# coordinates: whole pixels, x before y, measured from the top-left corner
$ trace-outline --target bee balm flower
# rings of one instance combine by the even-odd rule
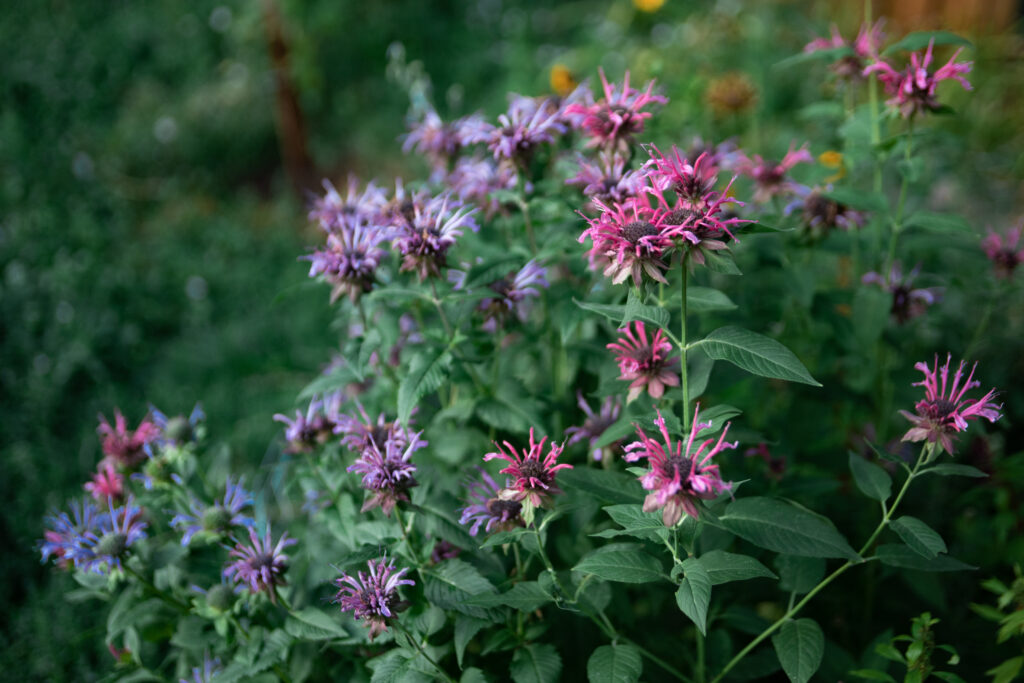
[[[343,572],[333,583],[340,588],[332,601],[340,605],[342,611],[350,611],[356,619],[361,619],[370,630],[369,634],[371,640],[386,630],[389,620],[408,607],[408,603],[400,599],[398,588],[404,585],[413,586],[415,581],[405,578],[408,568],[403,568],[396,571],[393,558],[390,562],[385,554],[381,559],[367,561],[368,573],[358,572],[356,577]]]
[[[555,483],[556,472],[562,469],[573,469],[571,464],[555,464],[562,451],[564,446],[552,443],[546,456],[541,457],[547,437],[535,442],[534,428],[530,428],[529,449],[524,450],[522,455],[507,441],[503,442],[504,448],[496,442],[497,451],[484,455],[484,462],[496,458],[506,460],[510,464],[500,472],[515,478],[510,487],[499,496],[504,499],[518,501],[528,500],[535,507],[542,507],[548,500],[550,495],[562,493]]]
[[[679,358],[668,359],[668,355],[672,349],[672,344],[666,339],[662,330],[658,329],[649,337],[643,321],[634,321],[631,325],[618,331],[624,335],[615,342],[608,344],[607,348],[617,352],[617,360],[620,370],[620,379],[631,382],[626,402],[632,402],[645,388],[652,398],[658,399],[663,395],[666,386],[678,386],[680,381],[677,371],[679,364]]]

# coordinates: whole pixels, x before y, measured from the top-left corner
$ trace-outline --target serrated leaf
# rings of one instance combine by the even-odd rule
[[[580,301],[573,297],[573,302],[579,307],[585,310],[602,315],[618,325],[622,318],[625,312],[625,306],[620,304],[602,304]]]
[[[414,659],[407,656],[405,651],[400,649],[394,649],[366,663],[373,671],[371,678],[371,683],[426,683],[432,680],[432,677],[417,670],[414,666]]]
[[[299,393],[298,400],[308,399],[315,395],[327,394],[341,389],[354,382],[361,382],[364,378],[349,365],[345,365],[336,368],[329,374],[318,377],[311,382]]]
[[[635,647],[625,644],[617,645],[604,645],[596,649],[588,659],[587,668],[588,683],[636,683],[642,673],[643,665],[640,653]]]
[[[742,275],[742,273],[735,263],[735,261],[729,253],[721,251],[709,251],[704,254],[705,260],[705,266],[711,271],[728,275]]]
[[[431,351],[418,353],[412,360],[408,372],[398,388],[398,421],[404,425],[408,425],[413,408],[423,396],[438,389],[444,382],[452,357],[446,347]]]
[[[968,40],[956,34],[946,31],[916,31],[910,33],[899,41],[888,47],[881,54],[886,57],[899,51],[917,51],[927,48],[931,41],[936,45],[957,45],[971,47],[972,43]]]
[[[627,301],[619,327],[623,328],[633,321],[638,320],[645,322],[660,328],[666,328],[670,323],[670,316],[667,310],[657,306],[644,305],[634,289],[630,289]]]
[[[454,642],[457,660],[459,666],[461,669],[466,646],[480,630],[489,625],[487,621],[461,614],[456,617],[454,629]]]
[[[643,583],[655,581],[664,578],[661,562],[656,558],[640,550],[639,546],[627,544],[610,544],[589,553],[572,569],[594,575],[604,580],[629,583]]]
[[[464,671],[458,683],[487,683],[488,680],[483,671],[475,667],[470,667]]]
[[[926,558],[931,559],[936,557],[941,553],[947,553],[946,544],[940,535],[919,519],[909,516],[904,516],[890,522],[890,526],[900,537],[906,545]]]
[[[793,683],[807,683],[820,666],[824,652],[824,636],[820,628],[814,620],[806,618],[785,622],[772,639],[773,645],[783,670]]]
[[[690,348],[701,348],[711,359],[727,361],[751,373],[762,376],[798,382],[815,386],[821,386],[791,351],[775,340],[738,327],[726,326],[713,331],[705,339],[695,342]]]
[[[447,610],[453,609],[478,618],[488,619],[494,615],[489,614],[486,608],[469,604],[467,600],[470,596],[495,591],[494,586],[474,567],[461,559],[456,558],[443,561],[423,573],[425,595],[432,604]]]
[[[952,463],[941,463],[923,470],[918,474],[934,474],[942,476],[963,476],[975,478],[987,478],[989,475],[977,468],[967,465]]]
[[[776,557],[775,565],[780,577],[780,588],[785,591],[790,591],[799,594],[804,594],[810,591],[821,581],[825,574],[826,565],[824,559],[820,558],[808,557],[781,554]]]
[[[923,211],[917,211],[903,221],[903,228],[916,227],[929,232],[944,234],[955,233],[970,233],[972,229],[969,223],[963,218],[955,214],[945,213],[938,213]]]
[[[775,579],[776,575],[755,558],[745,555],[717,550],[713,550],[705,553],[698,558],[710,578],[712,586],[737,581],[763,577]]]
[[[885,502],[891,495],[892,480],[888,473],[882,468],[851,451],[848,458],[849,467],[856,483],[861,492],[873,499]]]
[[[611,518],[623,528],[622,532],[618,532],[614,535],[625,534],[636,535],[659,543],[663,534],[667,533],[660,513],[645,513],[640,504],[622,504],[603,508]]]
[[[688,286],[687,291],[687,310],[691,313],[698,313],[723,310],[732,310],[737,308],[736,304],[724,293],[716,289],[696,286]]]
[[[561,657],[555,647],[549,644],[530,644],[516,650],[510,666],[509,673],[514,683],[554,683],[559,680],[562,667]]]
[[[800,508],[779,500],[761,497],[742,498],[730,504],[718,521],[727,530],[760,547],[777,552],[810,557],[841,558],[856,561],[860,559],[848,543],[831,522]]]
[[[641,486],[635,478],[621,472],[585,467],[576,467],[572,469],[559,472],[557,480],[561,487],[574,489],[586,495],[605,501],[613,503],[634,503],[642,501],[645,495]]]
[[[521,536],[531,532],[524,528],[516,528],[505,531],[499,531],[494,533],[489,536],[481,543],[480,547],[483,548],[517,542]]]
[[[314,607],[308,607],[290,613],[285,623],[285,631],[290,635],[303,640],[328,640],[334,638],[346,638],[350,635],[332,618],[322,611]]]
[[[947,555],[940,555],[932,559],[927,559],[905,545],[899,544],[882,544],[876,550],[875,556],[884,564],[895,567],[933,572],[972,570],[977,568]]]
[[[710,602],[712,587],[712,582],[708,573],[704,568],[700,560],[693,558],[689,558],[681,562],[684,576],[676,593],[677,604],[683,613],[692,620],[702,634],[706,634],[707,613]]]
[[[508,592],[498,594],[487,593],[470,597],[467,601],[471,604],[486,607],[508,606],[523,612],[531,612],[552,601],[552,597],[535,581],[528,581],[515,584]]]

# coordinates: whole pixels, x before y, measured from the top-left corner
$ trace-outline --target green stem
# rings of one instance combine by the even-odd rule
[[[428,655],[417,640],[396,620],[392,624],[397,631],[401,632],[422,657],[437,671],[444,680],[450,683],[457,683],[457,681],[448,674],[433,658]]]
[[[696,629],[697,670],[696,668],[696,683],[705,683],[705,635]]]
[[[774,633],[787,621],[797,614],[812,598],[855,564],[847,559],[845,563],[820,582],[798,602],[794,605],[779,619],[766,629],[731,659],[718,675],[711,682],[718,683],[733,667],[762,642]],[[927,458],[930,446],[926,443],[919,454],[916,464],[909,474],[892,505],[888,509],[874,531],[857,554],[862,556],[869,548],[888,524],[893,514],[909,488],[910,484]],[[863,558],[857,564],[864,562]]]
[[[687,284],[688,277],[687,264],[688,254],[684,254],[681,258],[681,300],[680,304],[681,312],[680,337],[677,342],[681,355],[680,365],[681,369],[681,382],[683,398],[681,409],[681,416],[684,432],[688,430],[690,425],[689,396],[687,357]]]
[[[179,611],[186,614],[190,611],[190,607],[186,604],[181,602],[164,591],[158,588],[150,581],[134,570],[126,563],[122,563],[125,573],[131,576],[137,580],[153,595]]]
[[[420,556],[411,540],[399,507],[397,505],[393,508],[395,515],[396,521],[401,529],[402,535],[406,545],[416,564],[421,564]]]
[[[432,278],[430,281],[431,290],[433,295],[433,302],[439,315],[445,330],[446,336],[449,340],[453,339],[453,330],[441,305],[441,301],[437,291],[436,284]]]
[[[544,547],[540,532],[534,525],[532,529],[535,535],[540,557],[547,571],[551,577],[560,594],[559,600],[564,599],[574,604],[574,601],[561,583]]]
[[[911,153],[913,138],[913,120],[911,117],[907,131],[907,137],[904,148],[904,157],[905,167],[900,190],[896,216],[893,222],[885,268],[882,277],[888,277],[895,259],[896,249],[898,237],[903,227],[902,222],[909,181]]]

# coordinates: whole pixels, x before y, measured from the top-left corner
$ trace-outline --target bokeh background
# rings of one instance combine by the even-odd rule
[[[213,435],[230,445],[232,459],[244,470],[262,467],[280,430],[270,416],[291,406],[295,396],[338,344],[325,289],[309,284],[299,257],[317,238],[304,219],[306,201],[323,176],[341,180],[350,172],[383,180],[423,169],[402,155],[399,138],[410,106],[409,86],[430,77],[432,88],[411,93],[431,99],[446,118],[481,109],[492,116],[502,109],[509,90],[530,94],[558,91],[602,68],[617,78],[628,67],[638,79],[656,78],[672,102],[656,120],[652,138],[688,142],[696,132],[713,140],[732,135],[755,152],[780,154],[792,140],[827,139],[834,119],[807,106],[830,88],[823,67],[777,67],[835,20],[846,34],[857,29],[863,9],[861,2],[610,0],[559,3],[506,0],[352,2],[335,0],[192,1],[12,0],[0,19],[0,301],[0,535],[0,679],[96,681],[110,666],[97,605],[68,599],[72,578],[40,564],[36,548],[45,513],[79,491],[97,461],[96,416],[120,407],[135,424],[151,403],[169,414],[188,411],[201,400]],[[895,0],[875,3],[874,14],[890,17],[890,35],[926,28],[955,29],[974,40],[974,93],[948,91],[957,115],[937,124],[948,128],[947,173],[931,192],[935,208],[969,195],[973,205],[956,207],[979,228],[1007,226],[1024,207],[1024,46],[1020,26],[1021,3],[1010,0]]]

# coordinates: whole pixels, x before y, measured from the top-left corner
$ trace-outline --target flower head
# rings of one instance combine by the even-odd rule
[[[461,142],[456,125],[444,123],[436,111],[432,106],[428,106],[424,110],[422,120],[410,122],[410,131],[405,137],[402,148],[407,153],[412,150],[427,157],[434,166],[444,166],[458,152]]]
[[[274,545],[269,523],[264,536],[261,540],[254,527],[248,527],[250,545],[244,545],[241,541],[235,540],[235,547],[230,549],[229,555],[235,558],[222,572],[223,577],[245,586],[253,593],[266,592],[272,602],[276,602],[276,587],[288,585],[283,575],[287,568],[287,558],[283,553],[284,548],[296,543],[296,539],[289,539],[286,532]]]
[[[221,663],[218,658],[210,658],[209,653],[204,653],[203,663],[201,667],[193,667],[191,677],[186,679],[179,679],[179,683],[213,683],[214,679],[222,670]]]
[[[532,259],[518,271],[511,271],[503,278],[491,283],[488,287],[494,292],[495,296],[483,299],[477,309],[483,312],[485,319],[482,329],[488,332],[494,332],[503,325],[510,314],[515,313],[521,322],[525,321],[529,310],[527,299],[539,297],[538,287],[549,287],[546,277],[546,269]]]
[[[754,201],[759,202],[769,202],[773,197],[791,193],[795,191],[795,183],[786,176],[792,168],[799,163],[812,163],[813,159],[806,144],[797,150],[793,142],[781,162],[763,159],[759,154],[752,157],[744,157],[739,164],[739,170],[753,179],[756,185]]]
[[[343,397],[341,391],[321,396],[313,395],[305,413],[296,411],[294,420],[283,414],[274,414],[273,419],[286,425],[285,437],[288,442],[288,451],[295,453],[308,452],[327,441],[336,429],[337,421],[341,419],[338,411]]]
[[[898,71],[886,62],[880,59],[863,70],[864,75],[876,72],[887,93],[892,96],[887,103],[898,110],[904,118],[910,118],[917,114],[936,111],[941,108],[936,96],[936,89],[939,82],[949,79],[956,80],[966,90],[973,89],[964,75],[971,71],[973,62],[956,63],[956,59],[962,51],[962,48],[957,49],[948,62],[933,73],[927,71],[933,59],[933,50],[934,40],[931,40],[923,56],[916,52],[911,54],[910,63],[903,71]]]
[[[568,105],[565,110],[568,115],[583,115],[581,126],[584,132],[589,138],[587,146],[626,151],[635,136],[644,131],[644,122],[653,115],[643,109],[652,103],[666,104],[668,98],[654,93],[654,81],[649,82],[643,92],[629,86],[629,71],[625,73],[624,81],[621,87],[608,81],[603,71],[599,69],[604,94],[604,98],[594,104],[576,103]]]
[[[393,440],[388,440],[381,444],[371,441],[361,455],[346,471],[362,473],[362,486],[372,494],[365,502],[360,511],[366,511],[379,505],[386,516],[390,516],[391,511],[398,501],[409,501],[407,490],[417,485],[414,475],[416,468],[409,460],[415,451],[426,446],[428,443],[419,439],[421,433],[411,434],[407,446]]]
[[[339,413],[334,429],[334,433],[344,435],[340,442],[356,453],[363,453],[374,444],[383,449],[388,443],[393,443],[398,450],[404,450],[410,442],[415,440],[417,435],[411,432],[409,428],[395,421],[387,421],[384,413],[380,414],[375,422],[371,420],[362,405],[357,403],[359,417]]]
[[[124,476],[109,462],[101,462],[98,470],[93,476],[92,480],[84,484],[83,488],[97,500],[103,500],[110,498],[117,500],[123,497]]]
[[[148,525],[142,518],[142,509],[135,503],[134,498],[129,496],[123,505],[115,508],[113,499],[108,499],[108,507],[109,511],[96,516],[94,525],[82,531],[80,539],[68,553],[78,569],[107,575],[115,567],[119,570],[123,568],[122,561],[131,545],[147,536],[145,530]]]
[[[396,569],[393,559],[389,560],[386,554],[380,559],[367,561],[368,573],[358,572],[356,577],[344,572],[333,582],[339,589],[332,602],[340,604],[342,612],[351,611],[355,618],[362,620],[370,630],[369,634],[371,640],[386,630],[389,620],[408,607],[408,603],[399,597],[398,588],[404,585],[411,586],[415,584],[413,580],[405,578],[408,568]]]
[[[564,463],[555,464],[565,446],[552,443],[547,454],[541,458],[547,438],[546,436],[536,443],[533,430],[531,426],[528,448],[521,454],[507,441],[503,442],[504,448],[495,441],[497,452],[485,453],[484,462],[495,458],[505,460],[509,464],[499,472],[515,477],[510,486],[499,497],[509,500],[519,501],[528,500],[535,507],[542,507],[548,500],[550,496],[562,493],[555,483],[556,472],[563,469],[572,469],[572,465]]]
[[[888,276],[884,277],[876,272],[869,272],[862,277],[862,282],[866,284],[875,284],[888,291],[892,296],[891,314],[898,324],[902,324],[915,317],[922,315],[928,307],[937,302],[940,296],[940,290],[936,288],[920,288],[914,289],[912,285],[920,270],[920,265],[916,266],[911,272],[905,275],[902,271],[901,265],[898,261],[893,263]]]
[[[1022,234],[1024,230],[1024,222],[1002,234],[990,231],[982,241],[982,247],[991,262],[998,277],[1011,278],[1017,266],[1024,261],[1024,246],[1020,245]]]
[[[212,536],[226,535],[235,527],[251,527],[256,523],[253,519],[242,514],[243,509],[253,504],[253,496],[243,488],[241,478],[234,483],[229,475],[226,483],[225,494],[221,501],[216,501],[211,505],[206,505],[193,497],[189,505],[190,513],[179,513],[172,518],[170,526],[185,529],[181,545],[187,545],[196,534],[203,533]]]
[[[663,395],[666,386],[674,387],[680,384],[678,373],[679,358],[667,358],[673,347],[662,330],[658,329],[649,336],[643,321],[635,321],[618,331],[624,335],[615,342],[608,344],[607,348],[617,353],[616,360],[619,366],[621,380],[630,381],[627,403],[633,401],[645,388],[652,398],[658,399]]]
[[[462,234],[463,228],[478,229],[473,217],[477,209],[462,206],[462,201],[452,198],[447,193],[426,203],[422,208],[417,206],[409,223],[399,230],[393,244],[403,256],[401,271],[415,271],[421,280],[431,277],[440,277],[440,268],[447,266],[446,255],[448,250]]]
[[[544,143],[551,143],[555,141],[555,136],[566,132],[566,127],[561,121],[561,109],[555,100],[547,98],[533,98],[511,94],[508,112],[499,116],[499,126],[493,128],[488,141],[488,146],[496,159],[503,158],[525,163],[530,159],[536,147]]]
[[[713,156],[703,152],[692,162],[673,144],[669,155],[663,154],[654,144],[644,147],[651,157],[644,166],[652,187],[647,190],[652,193],[671,189],[679,199],[691,206],[703,204],[717,181],[717,170],[713,163]]]
[[[627,158],[620,154],[603,150],[599,156],[599,161],[595,162],[580,155],[577,160],[578,174],[566,180],[566,184],[582,186],[584,195],[600,201],[605,204],[616,203],[624,203],[629,199],[638,195],[644,187],[644,178],[640,171],[626,170]]]
[[[967,429],[969,421],[982,417],[994,423],[999,418],[1001,406],[991,401],[996,395],[994,388],[977,400],[964,397],[968,391],[980,386],[980,382],[973,379],[976,364],[964,379],[965,361],[961,361],[950,383],[949,380],[951,354],[947,354],[946,364],[939,369],[937,355],[932,368],[922,361],[913,366],[924,374],[924,380],[913,385],[925,387],[925,397],[915,405],[916,415],[904,410],[899,412],[913,424],[901,440],[914,442],[926,440],[930,443],[938,443],[948,453],[952,454],[955,435]]]
[[[735,448],[737,444],[725,442],[729,424],[725,426],[717,442],[712,438],[696,443],[699,432],[712,426],[711,422],[699,422],[699,406],[696,411],[689,436],[685,443],[681,440],[673,443],[660,412],[654,422],[660,431],[663,443],[651,438],[637,425],[638,440],[626,446],[624,458],[627,462],[635,462],[642,458],[648,459],[651,469],[639,478],[644,489],[650,491],[642,505],[645,512],[661,509],[663,522],[668,527],[674,526],[684,513],[696,518],[700,515],[696,503],[697,499],[710,500],[731,489],[732,484],[722,480],[718,465],[711,463],[712,458],[724,449]]]
[[[602,263],[604,267],[604,274],[612,278],[613,283],[618,284],[630,277],[638,288],[644,274],[659,282],[668,284],[662,272],[669,268],[665,258],[675,245],[674,236],[666,221],[666,211],[654,209],[635,197],[624,204],[615,203],[609,206],[598,200],[593,201],[602,212],[595,218],[585,218],[590,226],[582,232],[579,240],[582,244],[588,237],[593,244],[588,254],[592,267]]]
[[[103,414],[99,415],[100,423],[97,431],[102,438],[102,449],[105,456],[105,460],[122,467],[134,467],[143,461],[146,457],[144,450],[145,445],[157,439],[161,435],[158,426],[145,417],[134,431],[127,429],[126,420],[119,410],[115,408],[115,423],[112,427]]]
[[[347,185],[347,194],[343,197],[331,182],[325,179],[322,184],[326,192],[324,196],[316,200],[313,208],[309,214],[309,219],[318,223],[321,228],[330,235],[346,226],[366,226],[379,223],[381,210],[387,202],[384,190],[370,181],[364,190],[360,191],[358,178],[350,176]]]
[[[169,417],[154,406],[150,405],[150,412],[154,422],[160,430],[160,437],[156,439],[157,445],[162,447],[171,446],[180,446],[195,439],[198,425],[206,418],[200,404],[196,403],[187,419],[184,415],[177,415],[173,417]]]
[[[79,548],[87,544],[87,534],[95,531],[99,527],[100,510],[92,501],[73,501],[70,505],[71,515],[66,512],[54,513],[46,518],[49,529],[45,531],[43,540],[39,547],[44,562],[55,556],[58,566],[65,568],[70,567],[79,553]]]
[[[458,160],[448,177],[446,183],[463,201],[472,202],[482,209],[486,217],[493,216],[499,209],[501,205],[495,194],[498,190],[510,190],[515,188],[518,181],[518,175],[513,165],[506,162],[497,162],[491,158],[463,157]]]
[[[856,80],[862,78],[865,60],[876,57],[885,37],[883,29],[885,23],[884,19],[879,19],[872,25],[863,22],[856,38],[852,44],[842,37],[837,26],[832,24],[830,38],[817,38],[809,43],[804,48],[804,52],[814,52],[822,50],[829,50],[847,47],[851,49],[851,53],[837,59],[832,65],[833,71],[841,78],[849,80]]]
[[[596,445],[608,428],[616,422],[621,412],[622,405],[619,397],[609,396],[602,402],[599,412],[595,413],[586,401],[581,393],[577,392],[577,404],[586,416],[584,423],[580,426],[571,426],[564,431],[569,437],[566,445],[572,445],[587,439],[594,461],[600,461],[615,450],[619,442],[614,442],[603,447]]]
[[[784,208],[787,216],[799,210],[802,218],[801,224],[804,237],[811,241],[815,241],[824,237],[832,230],[836,228],[846,231],[859,228],[866,222],[865,213],[853,209],[825,195],[822,189],[818,188],[813,189],[802,185],[794,185],[794,192],[797,197]],[[831,190],[831,185],[824,189]]]
[[[371,291],[376,277],[375,273],[387,252],[381,245],[391,237],[390,233],[379,225],[365,223],[354,220],[343,220],[327,237],[325,248],[299,258],[311,261],[309,277],[323,276],[324,280],[332,286],[330,301],[334,302],[344,294],[354,303],[362,294]]]
[[[466,484],[468,495],[468,505],[461,509],[460,524],[470,524],[470,535],[475,536],[483,525],[486,534],[494,530],[507,530],[524,524],[521,517],[522,503],[501,495],[503,490],[483,468],[476,467],[480,478],[469,480]]]

